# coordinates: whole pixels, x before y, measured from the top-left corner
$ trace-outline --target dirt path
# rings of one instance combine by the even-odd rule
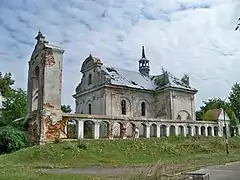
[[[150,175],[157,171],[160,172],[164,172],[175,171],[181,168],[181,166],[176,164],[170,164],[166,165],[148,165],[140,166],[132,167],[134,166],[114,167],[94,167],[82,168],[78,168],[54,169],[46,169],[43,171],[47,173],[68,174],[84,174],[89,175],[108,176],[115,176],[113,177],[120,176],[131,176],[141,174]]]

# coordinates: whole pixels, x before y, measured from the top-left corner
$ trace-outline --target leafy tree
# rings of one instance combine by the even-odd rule
[[[200,107],[201,111],[204,113],[211,109],[220,108],[225,108],[223,107],[227,106],[228,103],[223,101],[222,99],[218,98],[214,98],[212,99],[208,99],[208,101],[203,101],[204,105]]]
[[[63,105],[62,104],[61,109],[64,113],[68,113],[72,112],[72,110],[70,106],[71,105]]]
[[[23,90],[19,88],[20,89],[11,89],[8,94],[8,95],[5,99],[2,104],[1,115],[1,119],[2,125],[6,125],[19,126],[19,124],[15,122],[13,122],[15,119],[23,117],[26,115],[26,111],[27,97],[26,91]]]
[[[0,127],[0,154],[9,153],[16,151],[27,146],[28,144],[28,142],[27,137],[25,133],[14,128],[10,126],[2,126],[4,127]]]
[[[196,112],[196,120],[201,121],[202,120],[203,112],[204,111],[199,110],[197,111]]]
[[[236,83],[235,83],[232,88],[229,96],[229,100],[231,105],[231,107],[237,118],[240,119],[240,84]]]
[[[184,74],[184,75],[181,79],[182,83],[183,83],[188,86],[190,85],[189,78],[190,77],[186,74]]]
[[[0,73],[0,92],[3,97],[4,97],[8,96],[11,90],[11,85],[15,84],[14,83],[14,81],[11,76],[11,73],[7,73],[3,76],[1,72]]]

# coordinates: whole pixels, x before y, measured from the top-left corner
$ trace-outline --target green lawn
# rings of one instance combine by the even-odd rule
[[[57,167],[61,168],[68,167],[72,167],[77,168],[91,166],[128,166],[132,165],[139,166],[147,164],[154,164],[158,163],[165,164],[182,164],[181,168],[173,170],[177,172],[192,169],[203,166],[203,165],[216,164],[240,160],[240,138],[231,138],[229,142],[230,154],[227,156],[225,152],[224,138],[210,137],[191,137],[187,138],[181,137],[176,137],[174,138],[142,139],[136,140],[120,140],[116,141],[112,140],[84,140],[77,142],[62,142],[55,144],[47,144],[43,146],[38,146],[27,148],[11,154],[1,155],[0,160],[1,171],[0,176],[0,180],[35,179],[45,180],[48,179],[99,179],[101,178],[79,175],[50,175],[39,171],[42,168],[53,168]]]

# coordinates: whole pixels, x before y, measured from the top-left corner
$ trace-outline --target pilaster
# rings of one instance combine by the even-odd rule
[[[99,129],[100,125],[99,122],[95,122],[94,125],[94,139],[99,139]]]
[[[146,133],[145,131],[146,135],[145,136],[147,137],[145,138],[150,138],[150,125],[148,125],[150,124],[146,125]]]
[[[77,134],[78,133],[77,135],[78,139],[83,139],[84,137],[84,121],[82,120],[78,120],[77,122],[78,128]]]

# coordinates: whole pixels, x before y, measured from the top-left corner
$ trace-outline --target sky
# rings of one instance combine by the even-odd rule
[[[229,93],[232,85],[240,80],[239,68],[240,64],[240,31],[234,31],[237,24],[238,17],[240,17],[240,0],[234,0],[43,0],[39,1],[27,0],[0,0],[0,72],[11,72],[15,81],[15,87],[26,89],[27,83],[28,62],[36,42],[35,38],[39,29],[51,44],[62,46],[65,50],[63,64],[63,87],[62,104],[69,104],[75,109],[74,100],[72,96],[75,92],[75,87],[79,84],[81,77],[80,68],[83,61],[90,53],[98,58],[105,64],[138,71],[138,61],[141,56],[141,46],[145,45],[146,56],[150,61],[151,75],[160,74],[162,67],[166,70],[181,78],[185,74],[190,75],[190,85],[199,90],[196,96],[196,108],[202,105],[202,101],[215,97],[225,98]]]

